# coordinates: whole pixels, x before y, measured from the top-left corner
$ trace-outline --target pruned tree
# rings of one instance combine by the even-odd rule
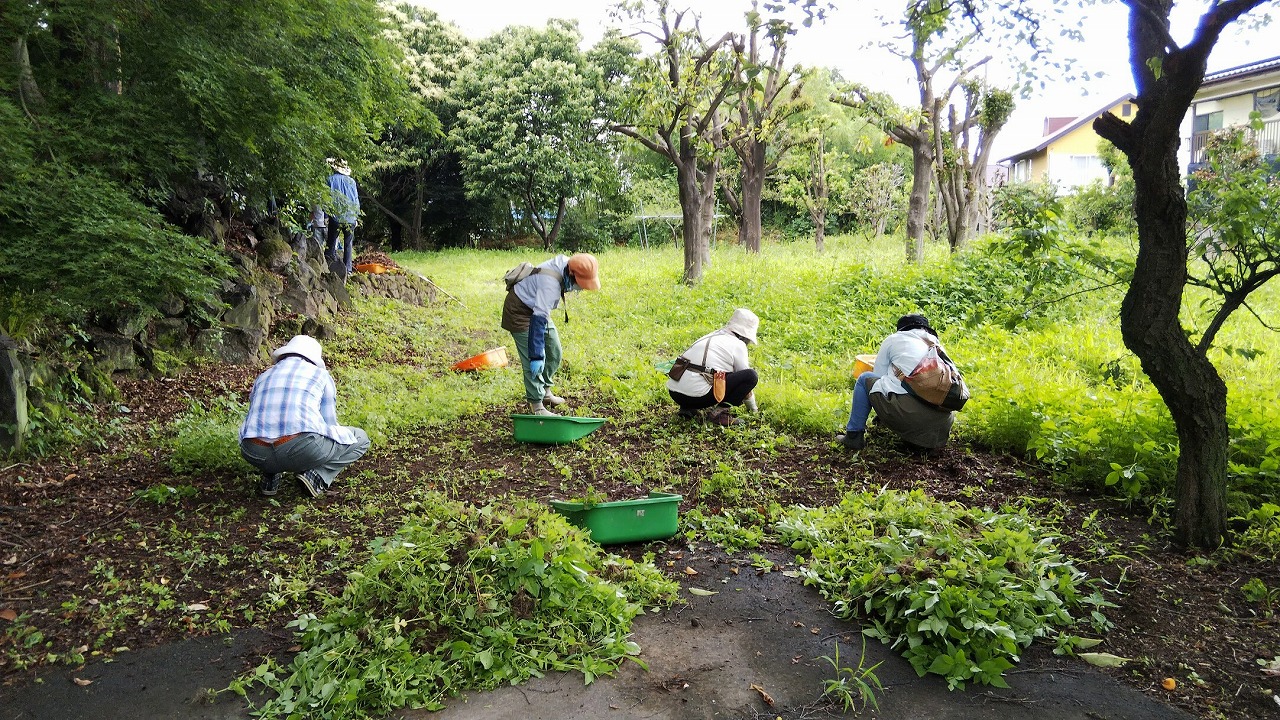
[[[722,111],[735,86],[735,79],[742,54],[741,39],[729,32],[710,42],[703,37],[696,18],[688,10],[673,11],[668,0],[636,0],[619,5],[621,16],[637,27],[633,35],[656,42],[658,51],[642,59],[633,75],[621,113],[610,129],[632,139],[671,162],[676,170],[683,224],[684,258],[683,282],[694,285],[701,279],[709,252],[719,160],[717,147],[722,131]]]
[[[736,190],[726,183],[723,189],[739,219],[739,243],[750,252],[759,252],[761,239],[761,199],[766,178],[777,169],[779,163],[799,139],[789,129],[788,121],[811,105],[811,101],[803,95],[803,77],[799,66],[787,68],[785,64],[788,38],[795,33],[794,25],[780,17],[765,18],[759,11],[755,1],[747,15],[744,57],[737,64],[735,107],[727,113],[723,141],[734,153],[738,159],[739,179]],[[763,59],[762,44],[768,46],[768,59]]]
[[[990,88],[976,80],[966,80],[960,87],[964,101],[961,112],[957,114],[955,102],[947,106],[947,126],[942,128],[940,114],[933,116],[938,195],[945,215],[949,248],[954,252],[960,249],[976,230],[981,212],[987,205],[987,191],[986,172],[995,136],[1008,120],[1014,108],[1013,94],[1005,90]]]
[[[1135,354],[1172,415],[1180,445],[1174,495],[1176,539],[1184,545],[1210,549],[1220,544],[1227,529],[1226,499],[1229,435],[1226,414],[1227,388],[1208,355],[1218,321],[1243,305],[1243,299],[1261,283],[1244,283],[1228,293],[1207,329],[1198,334],[1183,323],[1184,292],[1189,280],[1188,206],[1178,166],[1179,127],[1206,74],[1208,58],[1225,29],[1255,9],[1270,4],[1267,0],[1215,0],[1206,4],[1189,42],[1180,46],[1170,34],[1170,16],[1176,4],[1170,0],[1124,0],[1129,9],[1130,64],[1135,83],[1137,111],[1130,124],[1107,112],[1093,123],[1094,130],[1126,155],[1133,173],[1139,246],[1132,281],[1121,306],[1121,329],[1126,346]]]

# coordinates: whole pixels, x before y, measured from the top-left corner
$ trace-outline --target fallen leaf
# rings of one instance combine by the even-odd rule
[[[76,478],[78,475],[75,473],[71,473],[64,477],[63,482],[69,481]]]
[[[698,572],[690,567],[685,567],[684,573],[689,576],[695,576],[699,574]]]
[[[193,603],[186,606],[186,610],[193,612],[197,611],[208,610],[209,606],[203,603]]]
[[[763,701],[770,706],[774,705],[774,699],[761,686],[754,684],[750,685],[750,689],[757,691],[760,695]]]
[[[6,579],[11,581],[19,579],[26,576],[26,572],[19,571],[19,572],[10,573]]]
[[[1086,649],[1094,647],[1101,643],[1102,639],[1080,638],[1075,646],[1080,649]]]
[[[17,617],[16,611],[10,608],[6,608],[0,611],[0,619],[2,619],[11,622],[15,621]]]
[[[1108,653],[1081,653],[1077,656],[1089,664],[1101,667],[1120,667],[1131,660]]]
[[[93,683],[93,680],[84,679],[80,678],[73,678],[73,682],[79,686],[87,686]]]
[[[815,635],[819,634],[820,631],[818,627],[811,627],[810,630],[811,634],[815,634]]]
[[[802,656],[798,655],[794,656],[791,660],[792,664],[797,664],[801,662],[802,658]]]
[[[800,628],[801,628],[805,627],[804,623],[803,623],[799,621],[793,621],[793,627]]]
[[[738,575],[740,571],[739,572],[739,568],[735,567],[731,568],[731,572],[735,575]]]
[[[718,594],[718,591],[711,591],[700,588],[694,587],[688,588],[688,592],[693,595],[702,596],[709,596],[713,595]]]
[[[89,651],[90,647],[86,644],[78,647],[75,650],[75,652],[83,654]]]
[[[796,578],[801,577],[801,573],[798,571],[790,570],[786,570],[781,573],[786,577],[792,578]]]
[[[18,557],[15,553],[8,558],[5,559],[4,562],[5,565],[12,565],[18,563]]]

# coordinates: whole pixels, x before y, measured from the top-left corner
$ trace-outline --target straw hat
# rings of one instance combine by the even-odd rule
[[[751,310],[743,308],[739,308],[734,310],[730,319],[723,329],[738,335],[752,343],[757,343],[757,331],[759,324],[759,319]]]
[[[568,271],[572,273],[574,282],[584,290],[597,290],[601,287],[598,275],[598,261],[593,255],[585,253],[577,253],[570,257],[567,264]]]
[[[346,161],[332,158],[328,158],[328,161],[333,170],[339,173],[347,176],[351,176],[351,170]]]
[[[297,335],[283,346],[271,352],[272,359],[276,361],[287,355],[298,355],[324,370],[325,366],[320,345],[316,339],[306,335]]]

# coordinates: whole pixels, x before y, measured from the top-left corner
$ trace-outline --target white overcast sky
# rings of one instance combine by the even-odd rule
[[[1016,111],[997,141],[992,158],[999,159],[1038,144],[1045,116],[1076,116],[1093,110],[1134,89],[1127,58],[1127,11],[1123,5],[1104,1],[1098,4],[1070,10],[1083,21],[1084,44],[1060,45],[1063,56],[1077,57],[1076,70],[1101,71],[1103,75],[1084,82],[1057,82],[1047,75],[1048,85],[1029,99],[1019,99]],[[873,0],[839,0],[825,22],[801,29],[791,40],[788,57],[791,62],[838,68],[846,79],[859,81],[876,90],[887,92],[907,103],[917,98],[911,67],[875,45],[879,37],[891,34],[876,18],[884,4]],[[459,26],[468,37],[482,38],[510,25],[543,26],[549,18],[576,19],[588,45],[597,41],[610,24],[608,0],[411,0]],[[1225,32],[1209,61],[1210,72],[1280,55],[1268,28]],[[701,17],[704,34],[714,36],[740,28],[751,0],[672,0],[673,8],[692,6]],[[1174,14],[1174,37],[1181,42],[1189,38],[1204,2],[1179,2]],[[997,55],[989,65],[992,82],[1009,69]]]

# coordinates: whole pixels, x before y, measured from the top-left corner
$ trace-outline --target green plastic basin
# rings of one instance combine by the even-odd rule
[[[682,495],[653,491],[648,498],[600,503],[587,507],[580,502],[550,500],[551,506],[572,524],[589,531],[593,540],[600,544],[623,543],[666,539],[675,535],[678,528],[678,508]]]
[[[546,416],[522,414],[512,414],[515,441],[522,442],[544,444],[561,444],[575,441],[591,433],[604,424],[606,418],[594,418],[563,416]]]

